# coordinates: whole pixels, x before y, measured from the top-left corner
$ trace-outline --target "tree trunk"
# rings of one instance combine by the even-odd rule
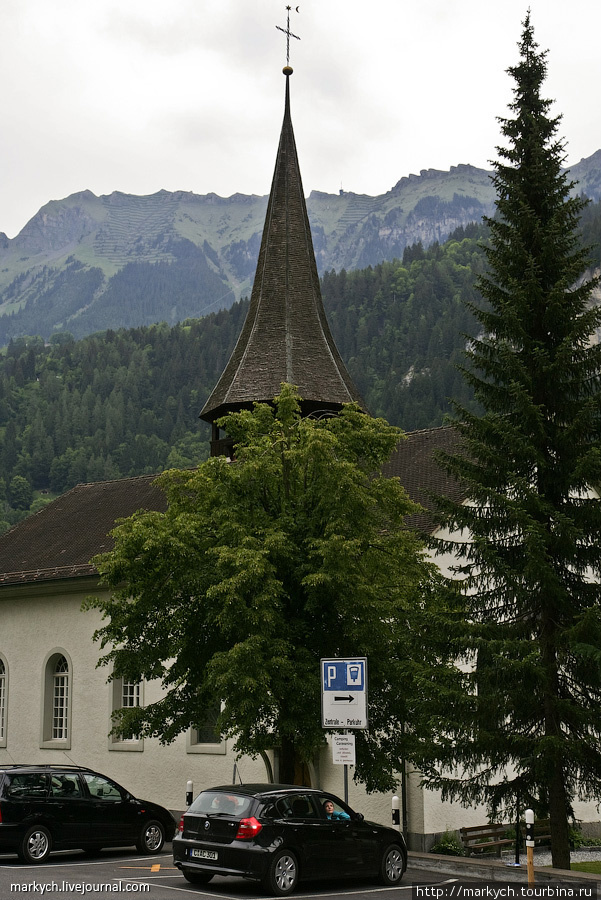
[[[295,784],[296,757],[294,743],[288,738],[282,735],[279,757],[279,782],[285,784]]]
[[[553,868],[570,870],[570,853],[568,819],[568,808],[562,764],[560,760],[556,760],[553,767],[553,771],[549,788],[549,805],[552,863]]]
[[[542,659],[545,672],[544,695],[545,725],[545,736],[552,739],[546,751],[549,756],[547,761],[549,809],[551,844],[552,867],[562,869],[570,870],[570,854],[568,821],[569,805],[565,785],[563,758],[565,746],[557,712],[560,691],[559,686],[556,618],[549,602],[543,608],[541,637]]]
[[[307,786],[311,786],[311,779],[309,768],[298,755],[295,749],[294,742],[288,738],[282,737],[279,755],[279,783]]]

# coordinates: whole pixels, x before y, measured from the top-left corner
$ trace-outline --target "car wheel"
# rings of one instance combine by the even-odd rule
[[[391,886],[398,884],[402,878],[403,873],[405,866],[404,854],[400,846],[392,844],[386,849],[382,857],[380,871],[380,880],[384,885]]]
[[[165,829],[161,823],[157,820],[148,820],[143,826],[138,840],[136,843],[137,850],[142,853],[155,854],[160,853],[165,841]]]
[[[49,830],[43,826],[37,826],[29,829],[24,836],[18,851],[19,859],[23,862],[31,864],[41,863],[45,861],[51,852],[52,846],[52,839]]]
[[[299,872],[297,859],[294,854],[286,850],[281,850],[275,854],[262,881],[263,888],[271,893],[275,895],[281,896],[289,894],[294,890],[298,882]]]
[[[207,873],[194,871],[187,869],[182,869],[182,873],[184,877],[189,883],[196,884],[206,884],[210,882],[214,876],[212,873]]]

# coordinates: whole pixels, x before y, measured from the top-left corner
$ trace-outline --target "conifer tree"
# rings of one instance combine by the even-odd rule
[[[478,284],[487,306],[473,309],[481,325],[480,337],[470,345],[466,374],[484,411],[474,415],[457,405],[455,426],[463,437],[463,454],[444,458],[445,465],[466,487],[468,503],[461,505],[439,500],[442,522],[471,536],[471,542],[447,541],[444,548],[458,554],[457,584],[464,601],[465,625],[457,647],[472,664],[451,704],[446,693],[439,721],[443,737],[430,755],[429,783],[466,802],[486,801],[493,815],[514,810],[515,801],[550,819],[553,866],[569,869],[568,822],[576,795],[601,799],[601,504],[589,490],[601,483],[600,346],[591,343],[601,312],[589,304],[595,280],[586,280],[586,253],[580,249],[577,229],[583,201],[571,195],[573,185],[562,171],[564,145],[556,136],[560,118],[550,116],[551,102],[540,95],[547,69],[546,52],[539,51],[528,14],[523,24],[519,63],[507,70],[515,81],[512,117],[499,120],[508,146],[499,148],[494,170],[498,213],[490,224],[489,271]],[[450,766],[460,766],[461,777],[449,777]]]

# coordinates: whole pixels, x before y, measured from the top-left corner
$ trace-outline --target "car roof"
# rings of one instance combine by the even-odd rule
[[[246,795],[256,797],[269,796],[280,793],[305,793],[309,792],[319,794],[324,793],[316,789],[297,785],[265,783],[251,783],[249,784],[237,784],[221,785],[204,789],[204,791],[215,791]]]
[[[86,767],[69,764],[64,765],[58,764],[22,764],[12,763],[8,764],[0,763],[0,771],[28,770],[45,771],[92,771]]]

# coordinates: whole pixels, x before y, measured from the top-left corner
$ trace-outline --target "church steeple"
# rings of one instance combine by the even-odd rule
[[[229,412],[252,407],[253,402],[271,402],[284,382],[297,385],[302,401],[303,415],[339,411],[343,403],[356,402],[365,406],[337,350],[325,316],[290,113],[290,78],[293,70],[288,64],[283,70],[286,80],[284,117],[249,310],[240,336],[228,364],[199,416],[210,423]],[[219,453],[217,428],[213,427],[212,454]]]

